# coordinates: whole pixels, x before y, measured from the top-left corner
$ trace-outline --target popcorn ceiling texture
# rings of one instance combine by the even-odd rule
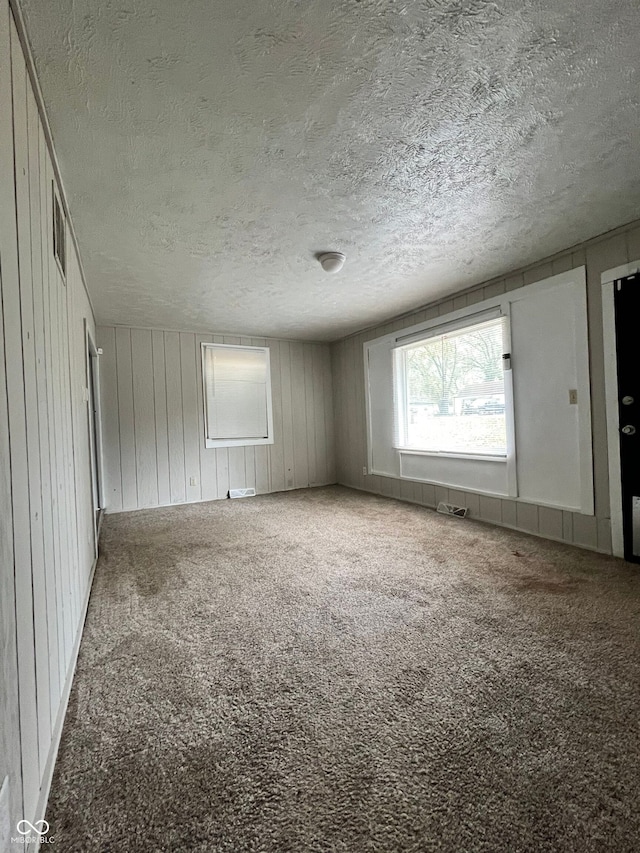
[[[93,299],[99,322],[328,340],[533,261],[640,216],[640,90],[637,58],[640,16],[637,0],[544,0],[540,2],[468,0],[316,0],[257,0],[171,2],[167,0],[21,0]],[[343,272],[332,278],[323,273],[313,254],[336,248],[348,256]]]

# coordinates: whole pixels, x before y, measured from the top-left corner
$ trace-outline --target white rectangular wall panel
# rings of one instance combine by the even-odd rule
[[[590,395],[586,365],[579,371],[578,354],[586,360],[588,356],[585,344],[587,334],[584,278],[576,270],[576,281],[562,284],[513,301],[511,308],[511,322],[513,346],[514,406],[517,452],[518,495],[528,502],[556,506],[575,511],[592,512],[593,501],[582,507],[583,479],[590,479],[592,466],[590,439],[585,453],[581,454],[581,419],[588,419],[587,427],[590,432]],[[577,391],[578,404],[570,403],[570,393],[572,389]]]

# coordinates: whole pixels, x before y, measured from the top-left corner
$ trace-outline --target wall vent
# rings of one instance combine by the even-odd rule
[[[462,507],[458,506],[448,503],[444,502],[440,502],[437,507],[437,511],[443,514],[451,515],[462,518],[466,517],[468,510],[466,507]]]
[[[255,488],[241,488],[239,489],[233,489],[229,490],[229,498],[240,498],[244,497],[255,496],[256,494]]]

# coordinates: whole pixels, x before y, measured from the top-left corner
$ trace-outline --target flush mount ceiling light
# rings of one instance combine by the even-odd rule
[[[344,264],[346,258],[344,254],[339,252],[329,252],[318,255],[318,259],[325,272],[330,273],[336,273],[340,271]]]

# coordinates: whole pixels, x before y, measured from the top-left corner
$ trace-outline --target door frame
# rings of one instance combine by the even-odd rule
[[[613,555],[624,559],[623,513],[621,475],[621,463],[619,437],[618,372],[617,362],[614,294],[614,282],[629,275],[640,272],[640,259],[608,270],[601,274],[605,386],[610,507],[612,549]]]
[[[86,382],[85,397],[87,408],[87,420],[90,460],[91,491],[92,503],[94,496],[94,484],[97,495],[99,506],[99,513],[92,505],[92,513],[94,532],[95,555],[98,556],[98,542],[101,522],[105,504],[104,482],[103,471],[102,426],[100,380],[100,356],[102,351],[97,347],[92,333],[85,318],[85,330]],[[93,388],[95,399],[95,418],[91,407],[90,374],[93,381]]]

